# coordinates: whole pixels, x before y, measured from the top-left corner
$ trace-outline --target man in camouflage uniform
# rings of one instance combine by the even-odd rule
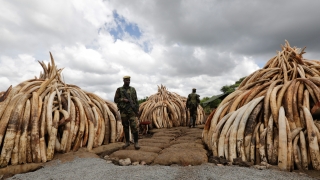
[[[116,103],[121,115],[122,123],[125,135],[126,142],[124,146],[122,147],[124,148],[128,147],[130,144],[129,139],[130,135],[129,132],[129,128],[131,128],[131,131],[134,137],[134,146],[136,150],[140,149],[140,147],[138,144],[138,124],[137,120],[139,108],[138,100],[136,91],[134,87],[129,86],[130,84],[130,76],[125,76],[124,75],[123,80],[124,83],[122,87],[117,88],[114,99],[115,104]]]
[[[200,98],[198,97],[200,97],[197,93],[196,95],[196,90],[194,87],[192,90],[192,93],[188,95],[187,102],[186,101],[186,106],[188,109],[190,113],[190,123],[189,127],[191,128],[191,125],[194,129],[196,120],[197,114],[197,108],[200,102]]]

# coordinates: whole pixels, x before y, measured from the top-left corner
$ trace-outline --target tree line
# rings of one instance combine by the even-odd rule
[[[206,104],[203,103],[209,100],[209,99],[214,97],[218,95],[213,95],[215,96],[208,97],[204,97],[200,100],[200,104],[203,108],[206,114],[208,114],[209,113],[219,105],[223,99],[224,98],[218,98]],[[246,78],[244,77],[243,77],[239,79],[239,80],[235,82],[235,84],[230,85],[226,85],[221,88],[220,91],[223,93],[221,94],[226,94],[226,95],[231,93],[235,91],[243,80]]]

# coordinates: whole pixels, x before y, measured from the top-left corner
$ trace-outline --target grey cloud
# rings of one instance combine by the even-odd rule
[[[268,58],[269,53],[279,49],[279,45],[286,39],[294,45],[301,46],[313,46],[308,50],[313,51],[319,48],[319,38],[318,33],[320,29],[320,23],[315,23],[320,15],[318,9],[320,2],[312,1],[231,1],[188,1],[155,1],[141,3],[118,1],[120,12],[123,6],[132,13],[126,13],[132,15],[136,21],[142,25],[147,26],[151,26],[157,37],[162,37],[168,44],[179,43],[186,45],[195,45],[212,47],[220,51],[226,51],[231,50],[235,53],[246,55],[260,55]]]
[[[194,51],[195,47],[173,47],[164,52],[165,59],[163,59],[164,63],[164,67],[160,66],[162,68],[163,74],[165,73],[170,75],[184,77],[190,77],[201,74],[204,75],[216,76],[222,74],[231,70],[236,65],[234,60],[230,58],[230,52],[218,53],[213,48],[203,49],[206,54],[203,59],[199,59],[193,56]]]

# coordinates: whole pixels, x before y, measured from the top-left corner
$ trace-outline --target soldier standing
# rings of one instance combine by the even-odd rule
[[[193,129],[195,127],[195,123],[197,115],[197,108],[200,102],[200,98],[198,97],[200,97],[197,93],[196,95],[196,90],[194,87],[192,90],[192,93],[188,95],[187,102],[186,101],[186,106],[188,109],[190,113],[190,123],[189,127],[191,128],[192,125]]]
[[[130,145],[130,141],[129,139],[130,135],[129,132],[129,128],[131,128],[131,131],[134,137],[134,146],[136,150],[140,149],[140,147],[138,144],[138,124],[137,119],[139,110],[139,106],[138,102],[137,95],[135,88],[130,86],[130,76],[125,76],[124,75],[123,80],[124,83],[122,87],[117,88],[114,99],[115,104],[116,103],[121,115],[121,118],[126,141],[125,145],[122,147],[124,148],[128,147]]]

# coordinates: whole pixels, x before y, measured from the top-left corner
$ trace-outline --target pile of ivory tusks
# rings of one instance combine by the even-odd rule
[[[121,121],[115,121],[119,119],[119,114],[115,103],[106,101],[92,93],[86,92],[74,85],[69,85],[62,82],[60,74],[62,69],[57,70],[50,52],[52,66],[49,62],[47,67],[42,61],[40,63],[44,71],[39,78],[25,81],[14,87],[11,86],[0,98],[0,145],[1,149],[0,162],[1,167],[20,164],[45,162],[53,159],[55,152],[65,153],[71,151],[76,151],[81,147],[85,147],[90,150],[95,147],[117,141],[122,128]]]
[[[276,165],[282,170],[290,171],[294,169],[313,169],[320,170],[320,156],[319,152],[320,136],[319,130],[320,126],[319,120],[320,94],[320,62],[315,60],[308,60],[301,58],[304,51],[297,48],[292,48],[286,40],[285,46],[282,46],[282,51],[268,61],[264,67],[247,76],[239,86],[238,89],[226,97],[207,119],[205,127],[203,131],[203,140],[212,151],[214,156],[223,157],[232,162],[236,158],[254,164],[266,163]]]
[[[144,102],[140,104],[139,110],[141,115],[139,120],[142,122],[149,121],[152,127],[161,128],[168,128],[173,127],[184,126],[188,125],[190,120],[189,116],[190,117],[189,113],[186,108],[186,102],[187,98],[181,96],[176,93],[168,91],[165,86],[161,85],[160,88],[158,85],[158,92],[152,95]],[[197,109],[198,114],[196,124],[204,124],[204,112],[203,108],[199,105]]]

